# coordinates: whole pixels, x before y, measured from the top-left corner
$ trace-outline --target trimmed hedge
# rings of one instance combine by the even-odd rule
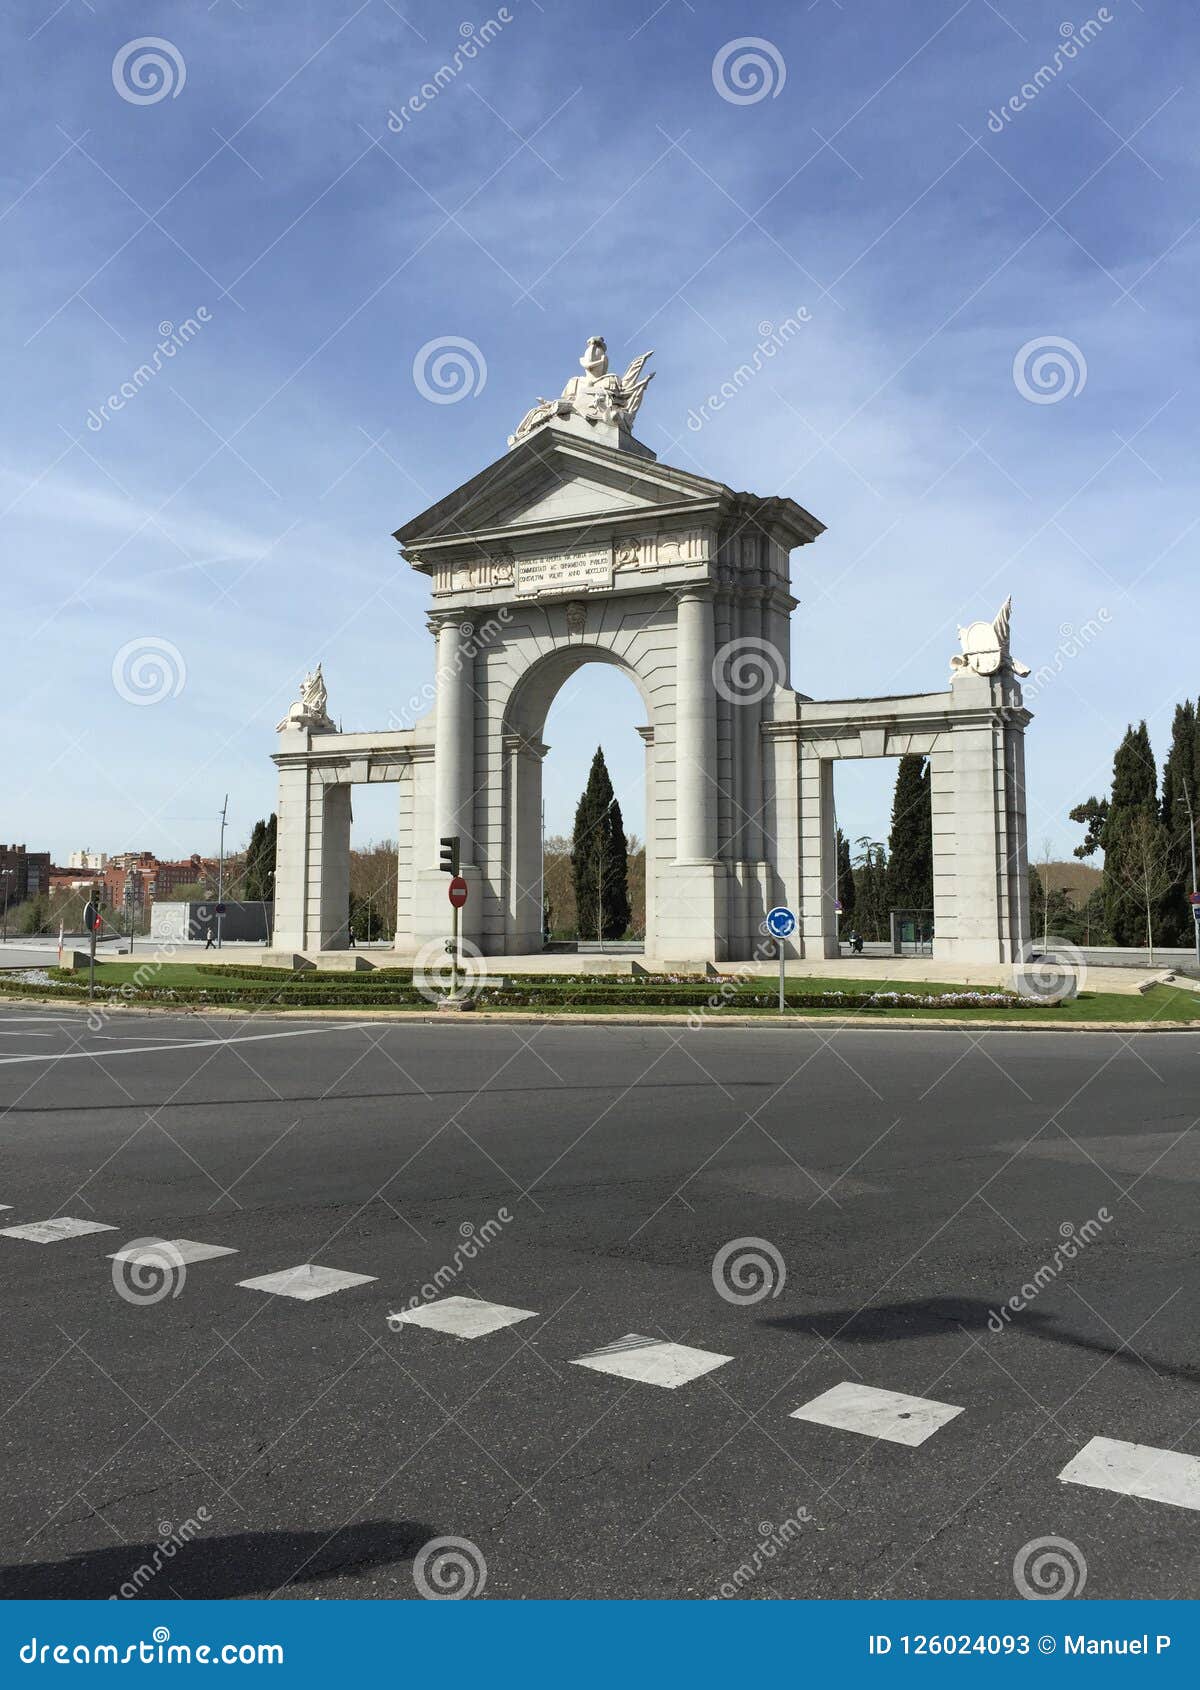
[[[283,974],[279,980],[200,987],[98,985],[93,1003],[192,1007],[291,1008],[295,1007],[432,1008],[436,1005],[411,982],[365,974],[331,978],[308,973],[300,975]],[[719,982],[679,984],[596,980],[560,982],[539,979],[536,984],[486,988],[472,995],[479,1008],[622,1008],[630,1011],[663,1009],[731,1011],[776,1007],[778,990],[768,984],[723,990]],[[889,1008],[971,1008],[1040,1007],[1037,1003],[1008,994],[946,993],[942,994],[786,991],[784,1002],[787,1009],[838,1009],[855,1013],[879,1013]],[[63,970],[64,984],[54,988],[12,980],[0,982],[0,989],[19,996],[56,996],[68,1001],[89,1001],[85,982]]]

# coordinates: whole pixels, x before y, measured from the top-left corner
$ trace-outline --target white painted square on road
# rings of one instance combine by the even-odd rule
[[[62,1217],[45,1221],[0,1229],[0,1236],[7,1236],[39,1243],[49,1243],[97,1232],[118,1229],[106,1224],[66,1217]]]
[[[1200,1511],[1200,1458],[1176,1451],[1094,1436],[1059,1474],[1060,1481],[1109,1491]]]
[[[674,1389],[692,1381],[731,1361],[733,1357],[635,1334],[628,1335],[583,1357],[574,1359],[571,1364],[614,1376]]]
[[[918,1446],[950,1420],[964,1411],[962,1407],[894,1392],[847,1380],[835,1386],[793,1411],[790,1417],[837,1429],[850,1431],[912,1447]]]
[[[305,1301],[317,1299],[344,1289],[374,1281],[376,1277],[305,1263],[289,1269],[239,1282],[241,1288],[253,1289]]]
[[[398,1311],[388,1317],[390,1325],[409,1324],[466,1339],[475,1339],[536,1316],[537,1312],[496,1304],[479,1299],[455,1295],[412,1309]]]
[[[113,1254],[108,1258],[117,1261],[146,1262],[152,1265],[160,1265],[165,1257],[171,1265],[187,1265],[239,1252],[235,1248],[212,1245],[181,1238],[166,1240],[141,1240]]]

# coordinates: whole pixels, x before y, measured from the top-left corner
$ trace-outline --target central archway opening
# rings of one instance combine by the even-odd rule
[[[636,954],[645,950],[653,921],[653,851],[647,849],[647,820],[653,821],[653,736],[645,697],[627,669],[602,650],[577,647],[537,663],[514,693],[506,724],[511,773],[507,809],[512,881],[508,899],[515,947],[576,954]]]
[[[921,755],[837,759],[833,766],[834,816],[837,864],[836,891],[836,925],[840,956],[852,959],[854,955],[932,955],[933,923],[933,850],[929,759]]]

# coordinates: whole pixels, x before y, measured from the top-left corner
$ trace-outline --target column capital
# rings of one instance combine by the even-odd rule
[[[551,748],[536,736],[527,736],[518,732],[509,732],[502,735],[502,749],[506,754],[527,755],[541,762]]]
[[[427,618],[427,630],[436,637],[446,628],[459,628],[464,622],[472,620],[470,614],[466,609],[440,610],[429,611]]]

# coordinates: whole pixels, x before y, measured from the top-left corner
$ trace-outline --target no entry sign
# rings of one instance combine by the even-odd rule
[[[467,902],[468,894],[468,886],[466,880],[459,876],[454,876],[449,883],[448,890],[449,903],[456,908],[461,908]]]

